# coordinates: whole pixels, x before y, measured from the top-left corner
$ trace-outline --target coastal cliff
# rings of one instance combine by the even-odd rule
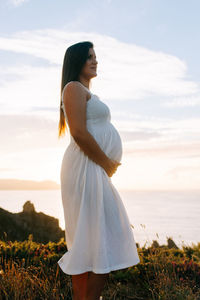
[[[36,242],[48,243],[49,241],[58,242],[61,238],[65,236],[64,230],[59,227],[59,223],[58,219],[47,215],[41,212],[36,212],[33,204],[28,200],[23,206],[23,211],[18,213],[12,213],[1,208],[0,209],[0,239],[2,240],[19,241],[23,241],[28,239],[29,234],[33,234],[33,240]]]

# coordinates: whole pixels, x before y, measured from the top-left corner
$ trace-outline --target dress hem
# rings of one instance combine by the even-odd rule
[[[101,274],[108,273],[112,271],[119,270],[121,269],[130,267],[136,265],[140,262],[140,259],[138,259],[132,263],[126,263],[104,269],[98,270],[100,269],[93,269],[91,266],[89,269],[82,271],[84,270],[80,271],[68,271],[68,273],[64,271],[64,266],[62,266],[62,263],[57,262],[60,267],[65,274],[72,275],[81,274],[86,272],[91,271],[97,274]]]

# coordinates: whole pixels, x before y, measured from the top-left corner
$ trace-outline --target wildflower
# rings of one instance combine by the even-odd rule
[[[175,261],[172,261],[172,266],[175,267],[177,265]]]
[[[193,261],[192,259],[191,259],[188,264],[190,267],[192,265]]]
[[[180,277],[180,281],[183,281],[183,279],[184,278]]]

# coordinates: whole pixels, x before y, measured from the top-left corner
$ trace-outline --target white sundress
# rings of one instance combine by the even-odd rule
[[[65,225],[65,237],[68,250],[57,262],[64,273],[72,275],[84,273],[90,271],[97,273],[108,273],[112,271],[129,267],[137,264],[140,262],[134,237],[129,219],[122,201],[118,192],[112,183],[111,179],[103,168],[90,159],[81,149],[70,134],[70,142],[64,153],[61,166],[60,178],[61,182],[61,194],[64,213]],[[91,94],[91,98],[86,102],[86,123],[87,129],[108,157],[120,162],[122,157],[122,144],[120,136],[118,132],[111,122],[111,116],[109,107],[96,95],[92,93],[83,84],[82,86]],[[62,106],[66,121],[68,122],[63,100],[63,95],[66,84],[62,92]],[[120,165],[116,171],[120,173]]]

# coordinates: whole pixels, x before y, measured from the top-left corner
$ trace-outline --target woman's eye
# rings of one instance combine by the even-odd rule
[[[90,55],[89,54],[88,59],[92,58],[92,55]],[[95,58],[96,60],[96,57]]]

